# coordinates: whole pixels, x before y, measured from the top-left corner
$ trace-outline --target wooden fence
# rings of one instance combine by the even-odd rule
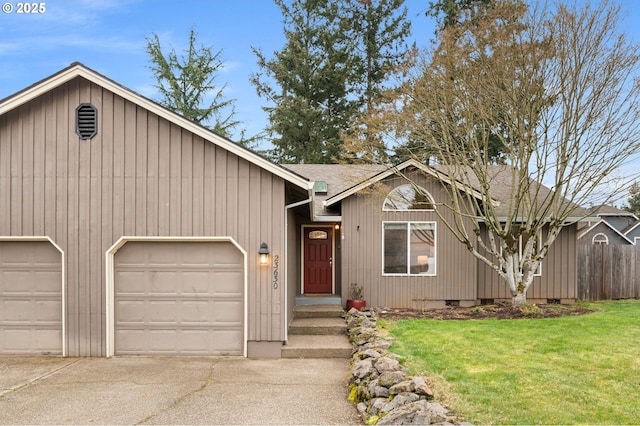
[[[589,301],[636,298],[640,298],[640,246],[602,245],[578,245],[578,299]]]

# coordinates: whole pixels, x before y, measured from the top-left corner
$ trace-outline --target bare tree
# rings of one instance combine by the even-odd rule
[[[416,157],[428,151],[450,196],[442,207],[452,209],[454,220],[444,223],[472,253],[498,273],[508,284],[514,305],[526,302],[526,294],[541,263],[563,228],[574,225],[583,211],[577,206],[586,206],[598,195],[600,204],[615,195],[613,191],[602,193],[618,168],[640,152],[640,90],[637,79],[640,68],[639,46],[628,41],[619,27],[621,20],[620,6],[607,2],[579,7],[561,4],[528,6],[519,0],[497,0],[490,10],[441,29],[436,47],[424,55],[413,80],[381,105],[378,117],[385,117],[390,137],[421,142],[412,144]],[[490,134],[498,137],[502,147],[504,165],[488,166]]]

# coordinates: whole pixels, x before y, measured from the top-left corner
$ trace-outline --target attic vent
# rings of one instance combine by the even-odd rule
[[[79,105],[76,111],[76,132],[81,139],[91,139],[97,134],[97,110],[92,104],[84,103]]]
[[[328,186],[326,181],[315,181],[314,184],[314,192],[319,193],[327,193],[328,189]]]

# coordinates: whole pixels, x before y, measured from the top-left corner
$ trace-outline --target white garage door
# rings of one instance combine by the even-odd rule
[[[115,335],[115,354],[224,355],[244,355],[244,262],[242,253],[230,242],[152,242],[132,241],[127,243],[115,254],[114,299]]]
[[[49,241],[0,241],[0,355],[62,355],[62,255]]]

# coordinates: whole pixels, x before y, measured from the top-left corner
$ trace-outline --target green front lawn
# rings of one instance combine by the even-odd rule
[[[397,340],[390,350],[405,357],[411,374],[421,374],[432,379],[436,399],[448,405],[464,420],[478,424],[640,424],[640,300],[589,304],[598,310],[593,314],[548,319],[486,320],[451,321],[406,319],[397,321],[380,320],[379,325],[388,330]]]

